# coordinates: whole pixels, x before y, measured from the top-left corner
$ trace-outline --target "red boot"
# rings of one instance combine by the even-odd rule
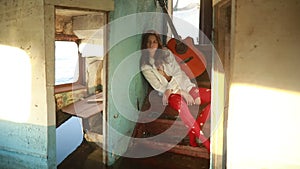
[[[201,112],[196,120],[199,125],[201,126],[207,121],[210,116],[210,106],[211,108],[210,102]]]
[[[188,134],[189,136],[189,142],[190,146],[195,147],[199,146],[198,145],[196,141],[196,137],[194,133],[190,130]]]
[[[196,120],[198,125],[200,126],[202,132],[203,126],[209,118],[210,116],[210,104],[208,104],[201,112],[197,119]],[[208,137],[207,139],[208,140],[201,143],[206,147],[209,146],[210,142]]]
[[[204,136],[202,131],[201,131],[199,126],[196,122],[196,126],[195,124],[191,129],[192,133],[198,138],[199,138],[199,139],[207,150],[209,153],[210,151],[210,140]]]
[[[192,133],[197,138],[201,141],[208,151],[210,151],[210,143],[209,141],[201,132],[199,124],[197,123],[195,119],[191,114],[189,109],[184,99],[178,94],[173,94],[169,96],[168,100],[169,106],[177,111],[178,111],[179,115],[181,119],[184,123],[188,127],[190,131],[189,133]],[[192,139],[190,139],[190,143],[191,145],[195,145],[195,138],[194,140],[192,136]]]

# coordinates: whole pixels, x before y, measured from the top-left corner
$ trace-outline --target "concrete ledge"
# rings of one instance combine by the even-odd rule
[[[45,4],[57,6],[64,7],[70,7],[79,8],[77,7],[84,8],[98,10],[106,11],[110,11],[114,10],[114,1],[112,0],[87,0],[89,1],[83,0],[45,0]]]

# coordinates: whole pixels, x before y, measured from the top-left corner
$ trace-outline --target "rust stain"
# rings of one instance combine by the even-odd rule
[[[247,34],[248,36],[252,36],[254,32],[255,28],[254,30],[254,27],[251,27],[248,32]]]

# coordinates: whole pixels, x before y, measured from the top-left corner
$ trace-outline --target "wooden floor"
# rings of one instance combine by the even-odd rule
[[[102,162],[103,157],[102,156],[102,149],[94,143],[83,141],[83,143],[69,156],[58,166],[58,169],[142,169],[140,168],[147,169],[205,169],[209,169],[209,159],[198,158],[170,153],[167,152],[156,156],[145,158],[130,158],[122,157],[112,166],[106,167]]]

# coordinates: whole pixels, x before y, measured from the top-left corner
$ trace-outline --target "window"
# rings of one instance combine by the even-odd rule
[[[194,43],[198,44],[199,42],[199,26],[200,6],[200,0],[173,0],[173,22],[176,29],[178,33],[183,39],[189,36],[193,38],[194,39]]]
[[[73,83],[78,81],[79,77],[79,62],[78,47],[76,43],[71,41],[55,41],[55,85],[59,85]]]

